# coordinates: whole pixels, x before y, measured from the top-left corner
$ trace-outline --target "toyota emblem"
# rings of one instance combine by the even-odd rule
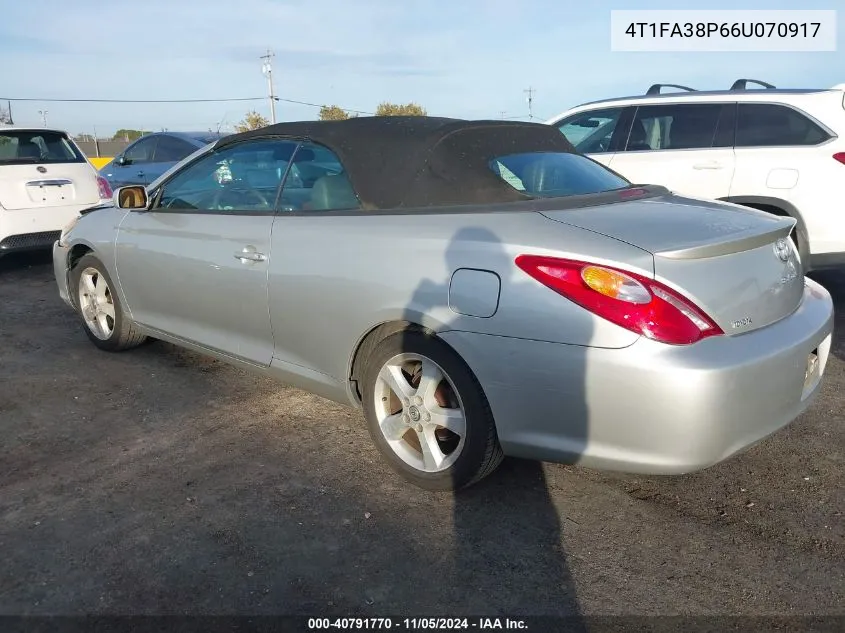
[[[47,169],[43,166],[38,166],[37,169],[37,171],[43,174],[44,173],[46,173]]]
[[[790,259],[791,249],[786,239],[780,238],[774,243],[773,248],[776,255],[781,261],[786,262]]]

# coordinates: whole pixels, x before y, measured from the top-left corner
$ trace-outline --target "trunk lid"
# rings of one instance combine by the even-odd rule
[[[795,224],[795,220],[725,203],[671,196],[569,210],[542,212],[549,219],[599,233],[649,251],[654,257],[655,276],[687,297],[710,316],[728,335],[736,335],[764,327],[780,320],[796,310],[802,298],[804,289],[803,271],[789,236]]]
[[[41,164],[24,164],[4,165],[0,162],[0,206],[7,210],[17,210],[74,205],[87,205],[99,202],[99,190],[95,173],[89,163]],[[46,171],[43,173],[38,170],[39,166]]]
[[[99,189],[96,172],[76,145],[63,131],[38,128],[0,127],[0,206],[9,211],[39,208],[96,204],[99,200]]]

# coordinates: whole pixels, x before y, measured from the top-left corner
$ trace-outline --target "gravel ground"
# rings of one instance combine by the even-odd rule
[[[738,614],[845,614],[845,412],[845,274],[816,274],[839,302],[838,330],[823,392],[812,408],[791,427],[728,462],[689,477],[643,478],[510,459],[486,482],[457,495],[423,492],[397,479],[379,459],[358,412],[157,341],[125,354],[102,353],[89,343],[74,316],[58,297],[48,254],[0,259],[0,614],[286,614],[339,615]]]

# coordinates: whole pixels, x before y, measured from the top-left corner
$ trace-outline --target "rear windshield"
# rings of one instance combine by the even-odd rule
[[[0,130],[0,164],[53,163],[79,163],[87,160],[63,133],[39,130]]]
[[[598,193],[627,188],[632,184],[598,163],[580,154],[551,152],[534,152],[511,154],[497,157],[489,162],[489,166],[498,176],[515,189],[534,197],[560,197]]]

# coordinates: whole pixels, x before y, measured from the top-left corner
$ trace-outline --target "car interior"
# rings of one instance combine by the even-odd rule
[[[338,160],[330,153],[326,155],[306,147],[300,148],[292,158],[290,145],[280,145],[270,150],[254,149],[235,152],[229,157],[215,162],[212,170],[197,168],[202,175],[182,182],[177,178],[164,188],[159,207],[175,209],[182,208],[216,210],[271,210],[274,206],[281,179],[288,172],[279,203],[280,210],[287,211],[348,209],[361,207],[358,199]]]

